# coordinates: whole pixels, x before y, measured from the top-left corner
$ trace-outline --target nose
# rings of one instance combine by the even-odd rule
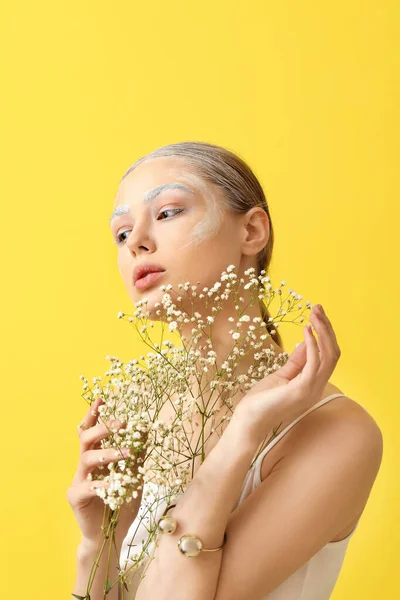
[[[130,233],[126,241],[126,245],[129,249],[134,255],[138,255],[142,253],[153,252],[155,249],[155,243],[148,226],[146,223],[141,223],[137,222]]]

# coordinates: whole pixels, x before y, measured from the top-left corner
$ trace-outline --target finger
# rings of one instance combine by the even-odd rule
[[[67,496],[69,503],[75,507],[83,506],[87,504],[90,500],[98,495],[96,490],[100,488],[106,489],[110,486],[110,482],[101,480],[95,481],[84,480],[80,484],[71,486],[67,491]]]
[[[327,340],[329,340],[329,344],[333,351],[336,355],[340,355],[340,349],[337,340],[335,332],[331,323],[329,319],[324,311],[320,314],[316,313],[314,309],[311,315],[313,318],[313,324],[318,325],[320,322],[325,328]]]
[[[324,312],[324,319],[325,319],[327,323],[328,329],[330,331],[333,341],[333,346],[336,352],[337,356],[341,357],[340,356],[341,352],[340,349],[335,332],[330,320],[329,319]]]
[[[306,362],[307,355],[306,344],[302,341],[289,356],[287,362],[274,373],[276,377],[281,378],[286,382],[291,380],[299,374],[302,370]]]
[[[315,378],[317,373],[320,366],[320,358],[317,341],[313,334],[311,327],[310,328],[308,325],[303,328],[303,334],[304,334],[307,352],[307,360],[304,368],[302,372],[302,381],[309,383]]]
[[[313,322],[318,335],[318,341],[321,351],[321,360],[320,375],[327,380],[333,372],[341,352],[337,350],[337,344],[334,337],[331,333],[331,327],[329,327],[326,319],[322,315],[312,314]]]
[[[109,449],[93,450],[89,450],[83,453],[79,462],[76,477],[76,481],[79,482],[87,479],[88,473],[93,473],[94,469],[102,470],[101,468],[107,467],[109,463],[117,462],[121,460],[126,460],[129,456],[134,462],[135,458],[131,449],[127,448],[123,448],[116,450],[115,448]]]
[[[83,419],[80,425],[78,425],[78,435],[81,436],[82,432],[96,424],[97,419],[98,415],[98,410],[99,406],[104,402],[100,397],[96,397],[94,401],[88,410],[85,414]]]
[[[101,440],[106,438],[115,433],[126,425],[126,421],[122,422],[118,420],[111,420],[104,423],[100,423],[94,426],[89,429],[85,430],[81,433],[80,438],[81,453],[94,448],[98,447]]]

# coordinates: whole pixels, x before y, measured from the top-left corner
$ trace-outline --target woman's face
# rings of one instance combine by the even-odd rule
[[[191,303],[184,302],[187,293],[177,287],[189,280],[192,286],[199,282],[197,293],[219,281],[222,272],[231,264],[235,264],[238,275],[242,256],[240,241],[245,232],[240,216],[224,209],[218,188],[205,183],[200,177],[190,171],[184,160],[172,157],[159,157],[140,164],[121,181],[116,195],[114,209],[119,209],[111,221],[111,229],[114,240],[118,243],[118,267],[130,298],[134,304],[145,297],[148,301],[146,310],[150,311],[152,320],[158,319],[153,311],[155,302],[160,302],[163,294],[160,286],[169,284],[183,299],[181,304],[191,313]],[[166,270],[144,290],[139,289],[134,285],[133,273],[134,267],[154,262]],[[165,184],[175,184],[158,194],[156,188]],[[176,297],[172,294],[173,303]]]

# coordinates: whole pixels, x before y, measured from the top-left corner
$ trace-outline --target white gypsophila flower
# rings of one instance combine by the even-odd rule
[[[239,322],[246,322],[250,321],[250,317],[248,315],[244,315],[240,317]]]
[[[167,323],[171,332],[179,331],[178,323],[190,324],[189,339],[182,335],[183,346],[176,347],[172,342],[156,344],[150,338],[152,323],[148,324],[147,298],[136,303],[133,316],[128,319],[146,344],[156,350],[125,364],[116,357],[106,357],[111,363],[103,384],[101,377],[93,378],[93,389],[89,387],[87,379],[82,375],[86,399],[92,399],[95,393],[105,402],[98,410],[99,423],[117,419],[127,425],[118,429],[111,427],[109,437],[101,441],[101,448],[131,448],[130,456],[108,464],[105,476],[101,465],[95,479],[107,481],[108,486],[97,493],[113,511],[139,497],[140,489],[145,496],[147,485],[159,485],[172,494],[184,491],[191,480],[192,468],[203,427],[199,421],[200,409],[211,400],[205,421],[211,419],[211,431],[221,434],[218,423],[229,422],[230,415],[221,419],[219,413],[223,406],[229,409],[228,414],[234,412],[232,399],[239,390],[245,393],[258,381],[284,365],[289,355],[284,353],[276,356],[273,345],[267,349],[268,340],[289,314],[299,312],[297,323],[304,321],[303,312],[313,307],[307,300],[304,309],[297,301],[303,297],[291,291],[287,300],[281,298],[281,290],[272,286],[263,269],[258,277],[253,266],[244,272],[249,282],[233,273],[235,266],[230,265],[213,286],[197,293],[197,287],[189,282],[177,286],[196,299],[196,307],[205,306],[205,316],[197,311],[192,314],[181,310],[179,305],[182,301],[170,284],[160,288],[164,294],[162,302],[156,302],[156,314]],[[216,357],[210,332],[224,305],[231,297],[235,299],[231,306],[238,312],[237,323],[229,333],[235,341],[240,339],[240,345],[235,343],[226,357]],[[250,298],[253,303],[263,302],[269,314],[268,322],[275,327],[271,333],[267,329],[267,323],[260,317],[239,316],[244,302],[248,305]],[[166,423],[158,418],[160,407],[167,402],[175,411],[176,418]],[[254,353],[254,362],[245,373],[237,373],[237,367],[251,348]],[[200,395],[196,398],[191,381],[199,380]],[[271,303],[276,295],[279,303],[277,312],[271,309]],[[200,383],[205,374],[210,382],[207,388]],[[155,531],[149,524],[149,540]],[[238,294],[239,288],[244,289],[246,293]],[[235,320],[231,315],[228,320],[233,324]],[[223,401],[214,403],[217,396]],[[181,456],[189,457],[184,463]]]

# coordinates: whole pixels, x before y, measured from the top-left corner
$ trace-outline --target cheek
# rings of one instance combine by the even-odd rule
[[[120,274],[124,281],[130,278],[130,271],[133,267],[128,265],[126,261],[123,260],[122,255],[123,254],[119,254],[117,261],[118,270]]]
[[[221,226],[223,218],[222,215],[215,202],[209,201],[207,207],[206,211],[202,218],[194,223],[188,234],[186,243],[184,243],[179,247],[182,249],[195,249],[203,244],[217,239]]]
[[[208,214],[194,227],[189,238],[188,245],[192,245],[197,246],[206,241],[210,240],[215,237],[218,232],[220,225],[216,218],[212,215]]]

